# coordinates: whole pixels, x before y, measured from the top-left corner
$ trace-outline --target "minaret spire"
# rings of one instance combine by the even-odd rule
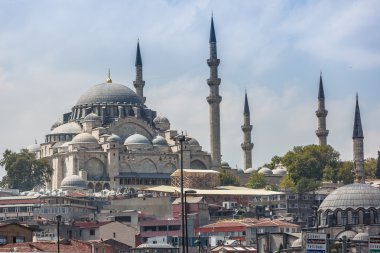
[[[244,134],[243,137],[243,142],[241,145],[242,148],[244,153],[244,170],[247,170],[248,168],[252,168],[252,150],[254,145],[251,141],[251,138],[252,126],[250,122],[250,113],[248,101],[247,96],[247,92],[245,92],[244,112],[243,113],[244,118],[244,122],[242,126],[241,127]]]
[[[319,88],[318,95],[318,110],[316,111],[316,115],[318,118],[318,129],[316,130],[316,134],[319,140],[319,145],[327,145],[327,137],[329,133],[329,132],[326,128],[326,117],[328,113],[328,112],[325,108],[325,98],[323,86],[322,75],[322,71],[320,74]]]
[[[112,81],[110,71],[110,67],[108,70],[108,77],[106,81],[108,83],[112,83]]]
[[[212,164],[212,168],[217,170],[220,169],[221,159],[221,151],[220,128],[220,103],[222,98],[219,94],[219,87],[221,80],[218,76],[218,66],[220,61],[217,57],[217,51],[215,31],[213,19],[212,16],[211,21],[209,44],[210,55],[207,63],[210,69],[210,76],[207,80],[207,84],[209,85],[210,91],[207,101],[209,103],[210,133],[210,143]]]
[[[358,100],[358,94],[356,94],[356,100],[355,115],[353,131],[353,145],[354,167],[354,171],[356,179],[356,182],[361,183],[365,183],[364,157],[364,153],[363,142],[364,138],[361,121],[359,105]]]
[[[133,83],[136,90],[137,95],[138,95],[143,99],[144,103],[146,99],[143,95],[143,89],[145,85],[145,81],[143,79],[142,62],[140,48],[139,44],[139,40],[138,38],[137,44],[136,57],[135,61],[136,75],[136,79]]]

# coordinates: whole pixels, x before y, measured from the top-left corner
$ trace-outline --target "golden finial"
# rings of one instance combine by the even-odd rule
[[[110,69],[108,69],[108,77],[106,82],[108,83],[112,83],[111,74],[110,73]]]

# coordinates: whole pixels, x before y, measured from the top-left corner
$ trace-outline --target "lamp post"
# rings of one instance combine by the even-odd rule
[[[185,225],[184,208],[184,204],[183,177],[183,142],[187,141],[186,140],[186,136],[181,133],[181,134],[174,137],[172,138],[176,141],[177,145],[179,142],[180,146],[180,160],[181,158],[180,165],[180,183],[181,203],[181,221],[182,239],[182,253],[185,253],[185,245],[184,241],[185,231]]]
[[[57,223],[57,252],[60,253],[60,232],[59,230],[60,224],[62,217],[61,215],[57,215],[56,217]]]
[[[197,192],[194,190],[187,190],[186,192],[185,190],[184,198],[184,202],[185,210],[184,208],[185,220],[185,235],[186,249],[186,253],[188,253],[188,241],[189,243],[188,238],[188,220],[187,213],[188,215],[187,208],[187,194],[194,194]]]

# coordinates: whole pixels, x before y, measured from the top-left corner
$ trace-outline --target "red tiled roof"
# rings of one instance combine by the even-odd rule
[[[15,249],[19,252],[30,252],[34,251],[41,252],[57,252],[57,242],[25,242],[23,243],[8,244],[0,246],[0,252],[8,252]],[[99,247],[100,246],[108,248],[112,246],[102,242],[87,242],[75,240],[71,240],[69,244],[61,243],[60,246],[60,253],[91,253],[91,245],[94,244]]]
[[[96,221],[94,222],[76,222],[74,223],[75,225],[80,227],[81,228],[98,228],[109,223],[111,223],[111,221],[107,221],[101,222]]]
[[[210,224],[200,227],[203,228],[214,228],[231,227],[249,227],[253,225],[246,223],[242,221],[228,220],[224,221],[222,221],[215,223]]]
[[[299,227],[298,225],[283,221],[277,220],[267,220],[251,225],[254,227]]]

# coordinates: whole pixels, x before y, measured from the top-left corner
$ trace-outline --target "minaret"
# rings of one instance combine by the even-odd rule
[[[322,76],[322,72],[320,75],[319,89],[318,96],[318,110],[316,111],[316,115],[318,118],[318,129],[316,130],[316,134],[319,140],[319,145],[327,145],[327,137],[329,133],[329,132],[326,128],[326,117],[328,113],[328,112],[325,108],[325,99],[323,85]]]
[[[244,110],[243,114],[244,118],[244,123],[241,127],[244,134],[244,137],[243,142],[241,146],[244,152],[244,170],[249,169],[247,168],[252,168],[252,150],[254,145],[251,141],[251,136],[252,126],[250,123],[250,113],[248,101],[247,96],[247,91],[245,94]]]
[[[143,95],[143,89],[145,85],[145,81],[143,79],[142,62],[139,44],[139,40],[137,44],[136,58],[135,62],[136,72],[136,79],[133,83],[136,90],[137,95],[141,97],[145,103],[146,98]]]
[[[207,102],[209,103],[210,135],[210,142],[212,165],[212,169],[220,170],[221,161],[221,152],[220,129],[220,103],[222,98],[219,94],[219,87],[221,80],[218,76],[218,66],[220,61],[217,57],[217,51],[215,31],[214,27],[213,16],[211,19],[210,37],[209,42],[210,57],[207,61],[207,63],[210,68],[210,78],[206,80],[210,88],[210,92],[207,98]]]
[[[354,165],[355,181],[359,183],[365,183],[364,157],[363,141],[364,137],[362,127],[358,99],[358,95],[356,95],[356,100],[355,117],[353,131],[353,147]]]

